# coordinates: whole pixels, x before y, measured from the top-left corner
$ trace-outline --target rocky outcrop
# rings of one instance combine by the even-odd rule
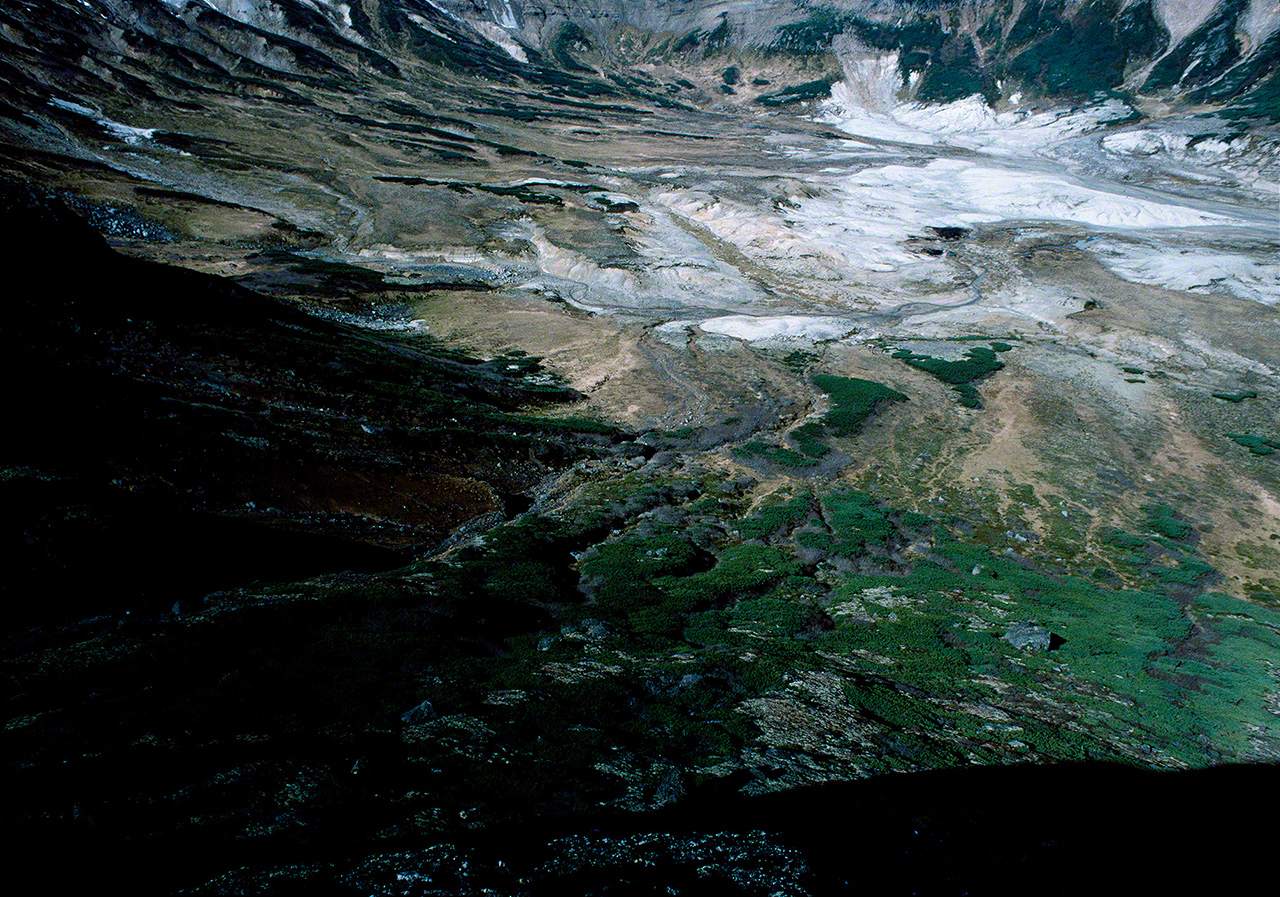
[[[1054,635],[1046,628],[1033,622],[1022,622],[1012,625],[1003,638],[1020,651],[1031,653],[1051,650],[1054,646]]]

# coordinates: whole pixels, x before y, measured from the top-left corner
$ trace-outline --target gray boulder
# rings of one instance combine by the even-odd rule
[[[421,725],[431,720],[435,715],[434,708],[430,701],[423,701],[422,703],[402,714],[400,718],[403,723],[410,725]]]
[[[1030,621],[1013,624],[1007,631],[1004,638],[1017,649],[1030,653],[1050,650],[1055,647],[1053,634],[1046,628],[1035,623]]]

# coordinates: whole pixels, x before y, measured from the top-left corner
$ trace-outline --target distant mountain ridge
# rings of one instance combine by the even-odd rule
[[[714,53],[732,47],[772,54],[822,54],[844,35],[873,49],[899,52],[904,84],[914,75],[919,100],[947,101],[980,92],[992,100],[1004,92],[1033,90],[1048,95],[1085,95],[1104,90],[1122,90],[1178,103],[1244,106],[1274,118],[1280,62],[1280,6],[1270,0],[989,0],[763,0],[759,2],[695,2],[607,0],[442,0],[432,5],[486,29],[499,28],[515,39],[553,55],[580,32],[579,48],[598,52],[619,43],[618,34],[635,30],[672,35],[665,53]],[[650,50],[660,57],[665,49],[654,43]]]
[[[594,95],[652,95],[631,81],[636,70],[661,64],[677,71],[722,61],[727,72],[724,88],[687,96],[664,84],[667,101],[762,102],[776,107],[817,98],[840,73],[833,47],[854,45],[869,53],[897,53],[905,98],[941,103],[980,93],[992,104],[1008,96],[1083,97],[1116,90],[1179,109],[1233,109],[1242,115],[1280,120],[1280,6],[1272,0],[802,0],[233,0],[91,0],[75,5],[40,0],[23,8],[0,11],[0,68],[11,82],[3,91],[18,110],[29,104],[12,99],[26,86],[43,92],[86,62],[91,81],[114,82],[143,96],[224,75],[269,93],[289,92],[294,81],[312,85],[351,82],[370,70],[395,78],[416,65],[439,66],[465,76],[564,87]],[[732,66],[788,63],[770,91],[738,92]],[[112,76],[119,60],[133,63],[127,77]]]

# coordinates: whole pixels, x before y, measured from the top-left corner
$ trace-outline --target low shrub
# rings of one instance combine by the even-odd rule
[[[821,422],[811,421],[800,426],[791,431],[789,435],[801,453],[812,458],[821,458],[830,452],[830,448],[820,440],[826,433],[826,429]]]
[[[1192,535],[1194,529],[1189,523],[1178,519],[1175,510],[1165,505],[1156,505],[1142,508],[1146,515],[1145,525],[1149,530],[1172,540],[1182,540]]]
[[[908,401],[907,396],[877,382],[854,378],[846,378],[823,374],[814,377],[813,381],[816,386],[831,397],[833,406],[826,416],[826,426],[835,436],[846,436],[854,434],[864,421],[875,412],[880,404],[885,402]]]
[[[785,467],[798,468],[811,467],[816,465],[816,461],[784,447],[777,446],[761,441],[752,441],[733,449],[733,455],[742,458],[749,458],[760,457]]]
[[[1280,448],[1280,440],[1260,437],[1248,434],[1225,434],[1229,438],[1255,455],[1270,455]]]

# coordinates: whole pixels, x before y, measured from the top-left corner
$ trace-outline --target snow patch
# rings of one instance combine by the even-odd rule
[[[95,110],[74,102],[55,98],[49,101],[50,105],[91,119],[101,126],[108,133],[130,145],[137,145],[139,141],[151,139],[162,130],[158,128],[140,128],[113,121],[103,117]]]
[[[1106,229],[1194,227],[1240,223],[1234,218],[1183,206],[1085,186],[1056,171],[1017,168],[952,159],[937,159],[923,166],[894,165],[867,169],[842,181],[845,199],[861,214],[880,214],[899,224],[904,237],[909,226],[927,224],[970,225],[1009,220],[1038,220],[1063,221]]]
[[[1219,5],[1219,0],[1155,0],[1154,4],[1157,17],[1170,33],[1170,48],[1176,47],[1210,17]]]
[[[495,17],[497,24],[505,29],[514,30],[520,27],[515,8],[509,0],[502,0],[496,9],[491,10]]]
[[[577,250],[554,243],[536,223],[526,220],[509,225],[503,235],[530,248],[534,259],[530,273],[575,306],[595,312],[621,311],[653,312],[675,308],[716,310],[749,306],[764,298],[759,289],[731,266],[713,256],[706,247],[659,210],[647,209],[630,243],[636,257],[633,264],[605,264]]]
[[[1115,98],[1085,107],[1038,110],[1020,108],[1021,94],[1010,96],[1008,108],[998,113],[977,94],[945,104],[923,104],[903,100],[915,89],[910,80],[904,84],[899,67],[899,53],[876,54],[852,41],[836,45],[845,78],[833,85],[831,95],[821,106],[823,120],[855,136],[922,146],[950,145],[1002,154],[1025,153],[1098,128],[1105,122],[1127,117],[1133,110],[1125,103]]]
[[[1140,129],[1107,135],[1102,140],[1102,145],[1107,151],[1123,155],[1132,155],[1149,156],[1179,150],[1185,150],[1191,139],[1185,135],[1162,132],[1149,129]]]
[[[502,10],[489,10],[494,16],[494,21],[480,19],[464,18],[434,0],[425,0],[429,5],[459,24],[472,29],[520,63],[529,63],[525,48],[513,39],[506,29],[518,29],[514,10],[509,3],[504,2]],[[437,33],[421,16],[410,14],[409,18],[422,27]]]
[[[135,145],[141,140],[150,140],[161,129],[153,128],[139,128],[107,120],[99,122],[109,133],[128,144]]]
[[[854,136],[921,146],[949,145],[1004,155],[1027,154],[1074,136],[1085,134],[1132,112],[1127,103],[1114,99],[1078,109],[1029,110],[1016,108],[998,112],[991,108],[979,94],[945,104],[931,105],[911,102],[883,104],[880,98],[873,98],[874,105],[868,104],[865,87],[849,82],[839,82],[832,87],[832,95],[822,106],[823,120]]]
[[[87,117],[97,120],[99,118],[99,114],[96,110],[74,102],[57,98],[49,100],[49,105]]]
[[[416,13],[408,13],[407,17],[411,22],[420,28],[451,42],[456,43],[455,39],[448,35],[438,31],[426,18]]]
[[[653,203],[708,230],[718,239],[733,246],[755,261],[765,264],[775,271],[832,281],[839,280],[843,275],[840,266],[844,259],[843,253],[826,248],[803,229],[797,229],[784,217],[756,207],[696,190],[654,192],[650,198]]]
[[[485,38],[504,51],[515,60],[521,63],[528,63],[528,57],[525,49],[510,36],[500,25],[483,21],[471,22],[472,27],[482,34]]]
[[[389,332],[406,332],[411,333],[428,331],[430,327],[425,320],[413,318],[381,318],[357,315],[335,310],[324,310],[316,313],[319,317],[359,327],[367,330]]]
[[[1240,25],[1254,48],[1258,47],[1280,27],[1280,4],[1273,0],[1251,0],[1250,4],[1240,21]]]
[[[205,5],[240,23],[284,36],[296,31],[290,24],[286,13],[280,6],[268,0],[198,0]],[[297,0],[302,4],[319,13],[339,32],[349,39],[363,45],[366,40],[354,28],[349,4],[338,0]],[[180,9],[197,0],[163,0],[171,9]]]
[[[1249,254],[1198,247],[1181,248],[1135,241],[1102,240],[1093,242],[1090,247],[1104,264],[1117,275],[1131,282],[1196,293],[1224,294],[1268,305],[1280,305],[1280,243]]]
[[[703,332],[726,336],[750,342],[803,339],[809,341],[816,341],[842,339],[859,329],[849,320],[840,317],[795,315],[763,316],[731,315],[701,321],[698,325]]]

